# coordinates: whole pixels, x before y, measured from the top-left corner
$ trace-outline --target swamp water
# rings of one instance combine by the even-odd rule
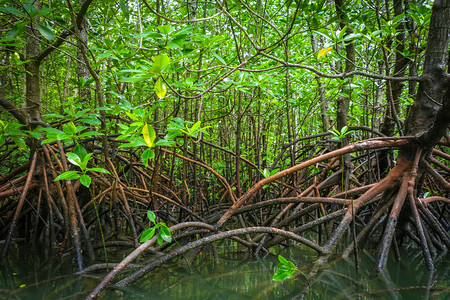
[[[436,275],[430,279],[422,260],[420,251],[416,249],[402,250],[402,261],[396,261],[391,254],[388,270],[384,275],[373,276],[373,267],[376,262],[376,252],[372,253],[361,251],[359,259],[360,271],[356,274],[353,259],[335,261],[319,272],[306,294],[300,294],[307,283],[305,276],[299,274],[294,278],[279,282],[272,281],[272,277],[278,264],[277,256],[272,254],[260,258],[256,258],[238,249],[236,245],[228,244],[219,247],[218,263],[211,252],[201,253],[189,269],[183,259],[152,271],[145,277],[124,288],[117,289],[109,288],[98,299],[166,299],[170,300],[211,299],[374,299],[450,299],[450,267],[448,255],[436,263]],[[20,248],[11,249],[8,259],[0,261],[0,299],[82,299],[100,282],[107,272],[93,272],[80,276],[73,276],[73,265],[69,260],[57,263],[34,256]],[[314,253],[297,247],[291,247],[276,252],[293,261],[306,276],[315,257]],[[130,252],[120,250],[109,254],[109,261],[119,261]],[[430,282],[434,283],[432,288],[427,288]]]

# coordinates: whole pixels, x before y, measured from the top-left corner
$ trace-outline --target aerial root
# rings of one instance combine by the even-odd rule
[[[32,178],[35,171],[35,170],[37,155],[36,151],[33,155],[31,164],[23,190],[15,211],[12,221],[12,222],[9,228],[7,237],[4,248],[2,253],[2,257],[6,257],[14,232],[17,222],[19,216],[22,210],[28,191],[30,187]]]

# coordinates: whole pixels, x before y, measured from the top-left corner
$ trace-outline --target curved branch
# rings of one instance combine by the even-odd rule
[[[259,53],[263,56],[273,60],[285,66],[285,67],[298,68],[308,70],[322,77],[336,79],[344,79],[352,77],[356,75],[376,79],[382,80],[399,81],[423,81],[423,78],[421,76],[399,77],[385,76],[377,74],[368,73],[361,71],[356,70],[346,73],[330,74],[322,72],[312,67],[304,65],[298,64],[290,63],[261,51]]]

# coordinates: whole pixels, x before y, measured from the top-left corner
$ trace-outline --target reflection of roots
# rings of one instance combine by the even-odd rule
[[[450,191],[450,185],[442,174],[448,174],[448,167],[442,162],[450,159],[447,154],[433,149],[433,155],[439,157],[439,161],[418,149],[408,149],[411,137],[370,139],[315,157],[257,182],[241,198],[236,198],[230,183],[215,170],[207,164],[164,149],[161,153],[197,166],[212,173],[221,187],[217,193],[220,197],[215,203],[207,198],[201,188],[197,191],[197,202],[193,203],[186,179],[178,186],[188,197],[181,197],[173,189],[173,181],[153,167],[151,175],[142,166],[123,156],[116,156],[125,166],[121,173],[107,158],[106,165],[113,175],[92,174],[92,196],[82,200],[79,182],[54,182],[52,178],[69,169],[62,149],[46,145],[30,160],[28,175],[12,180],[19,172],[0,177],[0,208],[9,218],[2,220],[8,230],[3,255],[7,253],[20,217],[27,214],[23,207],[30,190],[37,190],[37,215],[49,220],[46,230],[49,243],[54,247],[72,247],[80,274],[108,266],[96,265],[83,269],[82,248],[93,259],[96,246],[91,245],[91,236],[98,231],[97,217],[93,213],[93,200],[98,205],[101,224],[105,227],[106,247],[135,246],[135,250],[109,273],[88,298],[94,298],[123,270],[136,258],[149,250],[158,255],[152,262],[115,284],[124,286],[174,258],[189,252],[195,257],[205,245],[224,239],[231,239],[244,246],[253,254],[266,253],[268,248],[291,240],[310,248],[317,253],[318,259],[311,272],[312,277],[332,256],[337,248],[343,250],[342,256],[347,257],[369,240],[379,241],[379,252],[376,266],[380,271],[385,268],[389,251],[393,244],[394,254],[398,256],[398,243],[407,237],[421,247],[426,267],[433,271],[433,259],[450,247],[448,232],[450,226],[446,218],[449,199],[443,196]],[[137,235],[149,226],[142,217],[149,207],[157,211],[158,218],[170,224],[177,242],[155,247],[156,237],[140,245]],[[377,181],[368,173],[377,174],[376,149],[399,148],[400,153],[396,164],[383,179]],[[361,164],[349,171],[350,166],[340,169],[339,158],[355,152],[360,155],[353,162]],[[441,193],[424,199],[419,198],[422,186]],[[123,182],[124,172],[133,172],[133,181]],[[343,189],[344,176],[357,187]],[[319,168],[312,177],[308,175],[307,169],[310,165]],[[10,202],[12,196],[21,194],[18,202]],[[429,163],[439,167],[444,173],[436,172]],[[33,232],[33,241],[38,234],[37,228]],[[290,183],[286,179],[291,176],[295,179]],[[147,188],[150,181],[153,188]]]

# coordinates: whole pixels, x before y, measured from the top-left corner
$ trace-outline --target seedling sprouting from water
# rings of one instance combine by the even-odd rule
[[[286,279],[291,277],[295,272],[300,272],[296,266],[295,265],[295,264],[281,256],[282,255],[278,255],[279,265],[278,263],[278,268],[275,272],[272,279],[275,281],[282,281]]]

